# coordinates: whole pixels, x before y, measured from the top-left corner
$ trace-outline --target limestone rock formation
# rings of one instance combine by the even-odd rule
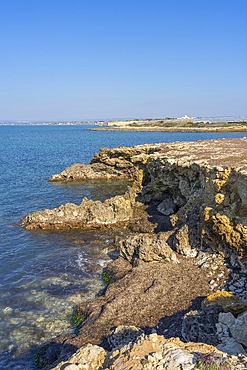
[[[122,256],[128,261],[135,266],[140,260],[147,262],[158,261],[162,262],[163,261],[171,261],[177,263],[179,262],[175,252],[171,248],[167,243],[167,240],[170,234],[170,233],[149,234],[145,233],[143,234],[142,233],[135,235],[130,235],[128,238],[120,240],[118,244],[118,248],[120,252],[120,256]]]
[[[217,330],[216,326],[218,322],[219,314],[223,310],[218,306],[212,306],[203,310],[199,310],[191,311],[186,314],[183,319],[182,326],[182,336],[183,340],[188,341],[197,342],[201,342],[216,346],[219,342],[216,334]]]
[[[222,291],[218,291],[214,293],[213,293],[206,298],[202,303],[202,309],[204,309],[207,307],[216,305],[222,307],[223,312],[229,312],[236,315],[241,313],[245,311],[247,311],[247,303],[246,303],[238,297],[232,293],[230,292]]]
[[[115,168],[112,166],[108,166],[101,163],[96,163],[89,165],[82,164],[76,163],[78,164],[74,164],[60,173],[61,174],[55,174],[48,180],[52,182],[65,181],[76,181],[97,180],[120,179],[128,179],[132,177],[131,174],[126,173],[125,174],[121,168],[119,169]]]
[[[187,341],[203,342],[214,345],[219,349],[230,354],[236,355],[240,353],[247,355],[247,353],[245,349],[247,344],[247,329],[246,325],[247,315],[247,304],[230,292],[218,291],[209,295],[202,303],[202,310],[192,311],[186,314],[183,319],[182,330],[183,339]]]
[[[30,214],[22,220],[22,225],[26,227],[26,229],[30,230],[39,228],[44,229],[60,229],[69,228],[94,229],[108,227],[114,228],[125,226],[135,219],[135,215],[139,213],[139,217],[142,217],[143,204],[135,201],[135,193],[131,189],[122,196],[117,196],[105,200],[105,202],[89,200],[86,198],[83,199],[81,204],[79,205],[68,203],[52,210],[47,210],[36,212]]]
[[[240,352],[245,355],[246,344],[246,304],[232,297],[229,292],[219,294],[221,300],[210,297],[210,293],[226,288],[246,299],[247,273],[247,139],[222,139],[207,141],[146,145],[125,148],[103,149],[93,157],[89,165],[75,165],[52,178],[51,181],[66,181],[92,179],[126,178],[133,180],[133,185],[125,194],[108,199],[104,202],[83,199],[80,206],[70,203],[55,209],[32,213],[22,220],[22,225],[29,230],[37,228],[46,229],[79,228],[88,229],[124,227],[132,232],[125,240],[119,238],[116,243],[121,256],[109,264],[105,271],[109,285],[94,300],[82,303],[76,310],[85,319],[76,334],[61,336],[42,346],[38,352],[41,363],[56,364],[61,360],[65,361],[58,369],[110,369],[114,370],[129,369],[195,369],[203,348],[218,353],[214,347],[197,344],[183,343],[175,339],[167,339],[175,332],[186,340],[201,341],[219,346],[230,353]],[[115,331],[115,339],[111,343],[112,330],[118,326],[139,327],[146,333],[133,338],[124,334],[131,342],[118,349],[112,349],[113,342],[120,343],[123,333]],[[234,369],[247,369],[246,359],[228,358]],[[66,358],[80,348],[79,352],[68,362]],[[148,335],[155,329],[163,336]],[[199,303],[207,296],[201,311]],[[232,278],[237,274],[241,279]],[[214,358],[219,362],[223,358]]]
[[[49,180],[52,182],[61,181],[73,181],[96,180],[121,179],[131,179],[135,177],[136,169],[136,164],[145,162],[148,155],[161,150],[159,145],[141,145],[130,148],[120,147],[111,149],[107,148],[101,148],[100,152],[94,155],[94,156],[91,160],[89,165],[81,164],[74,164],[58,174],[53,175]]]
[[[106,356],[106,351],[101,347],[94,345],[88,344],[88,345],[78,350],[69,360],[70,361],[64,361],[54,368],[52,369],[57,370],[77,370],[81,369],[96,370],[100,369],[104,363]]]
[[[177,338],[167,339],[154,333],[149,335],[141,334],[134,340],[116,349],[105,351],[102,347],[89,345],[78,350],[70,359],[59,364],[52,370],[77,370],[81,369],[96,370],[129,370],[133,369],[142,370],[153,370],[157,369],[176,370],[195,370],[201,368],[199,364],[207,364],[211,363],[212,368],[216,368],[217,364],[221,369],[242,370],[246,369],[247,361],[246,357],[236,357],[227,356],[216,348],[202,343],[184,343]],[[138,327],[135,331],[138,332]]]
[[[222,139],[216,140],[181,143],[142,145],[129,148],[121,147],[110,149],[104,148],[93,157],[89,165],[75,165],[55,176],[54,180],[70,180],[122,178],[128,178],[134,180],[131,196],[127,195],[110,200],[102,204],[97,201],[89,201],[85,199],[80,206],[69,204],[53,210],[32,213],[23,220],[23,224],[27,229],[42,228],[81,227],[85,228],[112,227],[130,224],[134,214],[133,208],[137,207],[142,203],[146,205],[150,220],[161,231],[166,231],[170,228],[176,230],[175,249],[180,250],[182,245],[184,255],[194,255],[199,248],[210,248],[218,253],[224,253],[227,258],[231,258],[234,253],[239,257],[240,263],[245,264],[247,247],[247,139]],[[141,231],[141,221],[138,227],[135,231]],[[170,224],[166,219],[170,217]]]
[[[246,311],[236,317],[230,312],[226,313],[220,313],[218,323],[216,324],[217,330],[217,335],[220,340],[220,342],[217,347],[221,350],[235,355],[241,353],[247,355],[246,347],[247,343],[247,329],[246,325],[247,315]]]

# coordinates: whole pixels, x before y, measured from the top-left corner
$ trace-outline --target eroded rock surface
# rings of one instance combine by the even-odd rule
[[[96,228],[124,227],[135,233],[124,239],[115,240],[120,257],[109,264],[105,271],[109,285],[101,295],[77,307],[77,314],[84,317],[83,323],[76,334],[62,336],[43,346],[38,353],[40,360],[50,365],[64,360],[64,366],[93,369],[129,369],[134,366],[141,369],[193,369],[197,365],[194,350],[184,351],[186,344],[180,343],[174,347],[164,337],[179,336],[185,340],[201,341],[219,346],[230,353],[246,352],[245,330],[239,330],[245,319],[245,302],[241,302],[242,312],[226,311],[220,302],[209,304],[211,293],[226,288],[247,301],[247,148],[247,139],[222,139],[220,140],[166,144],[144,145],[128,148],[103,149],[95,155],[89,165],[76,165],[55,176],[52,181],[65,181],[91,179],[127,178],[133,180],[133,186],[124,195],[115,197],[102,202],[84,199],[80,205],[68,204],[52,210],[31,213],[21,222],[27,229]],[[140,327],[144,333],[140,343],[145,347],[139,348],[138,338],[115,352],[111,352],[109,337],[113,329],[119,325]],[[81,357],[85,363],[76,362],[66,363],[68,356],[83,346]],[[154,340],[146,336],[155,329],[163,337]],[[240,360],[236,358],[234,368],[244,369]],[[93,353],[98,360],[92,366],[90,361]],[[134,358],[137,348],[145,355]],[[199,303],[209,295],[202,308]],[[159,350],[155,346],[155,340],[159,343]],[[231,346],[235,348],[233,352],[229,352]],[[104,348],[96,346],[101,344]]]
[[[111,149],[105,148],[101,148],[100,152],[94,155],[94,156],[91,160],[89,165],[81,164],[74,164],[58,174],[53,175],[49,180],[53,182],[58,181],[72,181],[95,180],[122,179],[132,179],[135,175],[136,169],[135,165],[139,162],[145,161],[145,156],[151,154],[155,151],[161,151],[159,145],[142,145],[130,148],[120,147]]]
[[[122,256],[133,265],[136,265],[141,260],[145,262],[154,262],[152,261],[163,262],[171,261],[179,264],[179,261],[176,254],[167,243],[170,233],[160,233],[156,235],[143,234],[141,233],[136,235],[131,235],[127,238],[120,240],[118,246],[120,252],[120,256]]]
[[[146,370],[164,369],[169,370],[194,370],[202,368],[198,366],[203,363],[208,364],[210,360],[214,365],[216,370],[216,365],[221,366],[222,369],[239,370],[246,370],[247,362],[247,357],[228,356],[212,346],[201,343],[184,343],[177,338],[167,339],[154,333],[149,335],[140,334],[135,340],[131,341],[127,344],[123,342],[122,346],[106,352],[102,347],[90,344],[78,350],[75,354],[68,362],[64,361],[57,366],[52,370],[77,370],[81,369],[96,370],[129,370],[133,369]],[[138,327],[135,331],[138,332]]]
[[[101,163],[97,163],[89,165],[82,164],[74,164],[60,173],[61,174],[56,174],[52,176],[49,180],[52,182],[63,181],[76,181],[97,180],[120,179],[128,179],[132,177],[131,173],[124,173],[122,169],[117,169],[113,166],[105,165]]]
[[[240,353],[246,355],[247,333],[246,323],[247,317],[247,305],[240,298],[229,292],[223,291],[218,291],[212,294],[211,294],[202,302],[200,310],[188,312],[183,318],[182,331],[183,340],[189,341],[202,342],[217,346],[218,349],[233,355],[237,355]]]
[[[29,230],[40,228],[41,229],[69,229],[73,228],[88,229],[125,227],[137,217],[138,219],[147,216],[143,214],[144,208],[143,204],[135,201],[135,192],[131,189],[122,196],[121,195],[108,199],[103,202],[90,200],[85,197],[80,205],[76,205],[72,203],[68,203],[52,210],[47,209],[47,210],[32,213],[22,220],[22,225],[26,227]]]
[[[40,228],[61,228],[80,227],[85,228],[127,226],[131,223],[133,218],[142,220],[143,216],[138,215],[132,210],[142,203],[147,207],[147,212],[153,225],[161,232],[170,229],[177,230],[176,245],[178,250],[182,244],[185,255],[195,253],[194,248],[208,247],[229,257],[235,252],[243,260],[246,254],[247,236],[247,139],[222,139],[218,140],[165,144],[143,145],[130,148],[122,147],[111,149],[103,149],[95,155],[89,165],[75,165],[56,176],[56,180],[88,179],[103,178],[131,178],[134,182],[132,189],[124,195],[113,198],[104,202],[83,200],[81,205],[67,204],[56,209],[33,213],[23,219],[23,224],[27,229]],[[188,240],[183,239],[186,231]],[[81,172],[78,166],[83,166]],[[183,228],[182,234],[178,231]]]

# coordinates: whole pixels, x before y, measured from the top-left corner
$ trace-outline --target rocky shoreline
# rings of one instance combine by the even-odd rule
[[[78,327],[77,332],[55,338],[41,346],[36,355],[35,361],[39,368],[52,369],[131,369],[133,365],[137,369],[207,369],[206,362],[211,360],[221,369],[246,369],[247,365],[247,308],[247,139],[221,139],[217,140],[181,143],[142,145],[129,148],[121,147],[110,149],[104,148],[93,157],[89,165],[77,164],[52,177],[49,181],[71,181],[121,179],[132,180],[132,185],[124,194],[108,199],[104,202],[89,200],[85,198],[79,206],[69,203],[52,210],[47,210],[31,213],[21,221],[26,229],[120,229],[126,230],[126,237],[117,237],[112,247],[119,255],[106,268],[102,276],[106,284],[105,290],[92,300],[78,306],[73,315]]]

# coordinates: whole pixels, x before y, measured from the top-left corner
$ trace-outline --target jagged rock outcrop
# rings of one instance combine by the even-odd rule
[[[247,311],[241,314],[236,317],[230,312],[226,313],[219,313],[218,323],[216,324],[217,330],[217,337],[219,338],[220,342],[217,347],[221,350],[231,354],[237,354],[241,353],[242,354],[247,355],[246,346],[247,348],[247,327],[246,329]]]
[[[76,205],[72,203],[68,203],[52,210],[47,209],[43,211],[33,212],[22,220],[22,225],[26,227],[29,230],[40,228],[41,229],[69,229],[73,228],[88,229],[125,227],[136,220],[147,218],[146,213],[144,213],[144,206],[142,203],[135,201],[136,193],[131,189],[122,196],[117,196],[107,199],[103,202],[99,201],[95,201],[84,198],[80,205]]]
[[[247,248],[247,139],[223,139],[219,140],[165,144],[143,145],[130,148],[121,147],[112,149],[103,149],[92,158],[90,165],[75,165],[55,176],[56,180],[61,180],[107,178],[131,178],[134,182],[131,195],[127,194],[102,203],[84,200],[80,206],[69,204],[60,207],[54,210],[47,210],[31,214],[23,219],[23,224],[27,229],[40,228],[48,228],[80,227],[85,228],[126,226],[130,223],[134,213],[132,209],[141,202],[147,206],[151,222],[161,231],[172,229],[176,230],[177,234],[175,243],[177,250],[186,243],[185,254],[194,255],[196,250],[208,247],[217,252],[223,253],[230,258],[235,252],[244,262]],[[143,216],[138,215],[135,219],[143,220]],[[182,236],[178,230],[183,229]],[[187,234],[187,241],[183,238]]]
[[[247,238],[246,200],[247,184],[246,178],[247,158],[247,139],[221,140],[216,141],[185,144],[184,143],[172,144],[172,148],[165,153],[160,153],[149,157],[144,175],[144,185],[142,191],[142,198],[145,203],[155,202],[159,211],[165,212],[165,199],[167,204],[166,212],[170,217],[173,226],[179,228],[187,224],[189,242],[190,246],[197,248],[201,246],[206,246],[223,253],[231,254],[234,249],[240,256],[244,256],[246,252]],[[225,147],[232,145],[229,157],[225,158]]]
[[[107,148],[101,148],[100,152],[94,155],[94,156],[91,160],[89,165],[81,164],[74,164],[58,174],[53,175],[49,180],[52,182],[61,181],[73,181],[96,180],[121,179],[132,179],[135,177],[138,163],[145,163],[145,158],[154,152],[162,150],[159,145],[142,145],[129,148],[119,147],[111,149]]]
[[[136,339],[127,343],[124,341],[122,345],[110,351],[105,351],[102,347],[89,344],[77,351],[73,357],[71,357],[69,361],[65,361],[56,366],[53,370],[77,370],[81,369],[96,370],[129,370],[133,369],[146,370],[164,369],[169,370],[199,370],[203,364],[211,364],[212,368],[216,368],[235,370],[242,370],[246,369],[247,363],[247,357],[228,356],[212,346],[201,343],[184,343],[177,338],[167,339],[154,333],[149,335],[140,334]],[[206,369],[210,367],[202,367]]]
[[[74,164],[60,173],[61,174],[55,174],[48,180],[52,182],[65,181],[78,181],[97,180],[120,179],[128,179],[132,178],[132,171],[127,172],[123,172],[123,168],[118,169],[113,166],[105,165],[101,163],[96,163],[89,165],[82,164],[76,163],[78,164]]]
[[[242,354],[247,355],[246,349],[247,343],[247,330],[246,326],[247,314],[247,304],[240,299],[240,298],[229,292],[223,291],[218,291],[210,295],[201,303],[201,310],[188,312],[183,318],[182,331],[183,340],[189,341],[202,342],[217,346],[218,349],[233,355]]]
[[[190,311],[184,315],[182,325],[182,329],[181,331],[182,335],[182,339],[187,342],[191,341],[192,342],[200,342],[205,343],[216,346],[220,342],[216,335],[217,331],[216,325],[218,322],[219,314],[223,310],[218,306],[207,307],[205,310],[194,310]]]
[[[215,291],[217,292],[213,293],[206,298],[202,303],[202,309],[206,309],[207,307],[214,306],[218,306],[222,307],[222,312],[228,313],[229,312],[235,315],[237,315],[247,310],[247,303],[246,303],[238,297],[232,293],[231,292],[223,291]]]

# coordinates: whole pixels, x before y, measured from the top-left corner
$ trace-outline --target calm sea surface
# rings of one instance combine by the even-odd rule
[[[244,137],[247,133],[177,133],[89,131],[86,126],[0,126],[0,298],[0,369],[36,369],[32,359],[36,346],[52,336],[73,330],[70,320],[73,307],[82,300],[93,296],[102,287],[100,277],[102,268],[109,259],[104,251],[112,240],[112,236],[102,232],[92,232],[72,231],[68,232],[26,231],[21,228],[19,222],[27,213],[37,210],[56,207],[66,202],[80,203],[83,197],[102,200],[108,196],[123,192],[123,185],[114,186],[110,182],[106,190],[100,183],[54,184],[47,181],[52,174],[57,173],[74,163],[88,163],[92,156],[102,147],[129,146],[146,143],[199,140],[226,137]]]

